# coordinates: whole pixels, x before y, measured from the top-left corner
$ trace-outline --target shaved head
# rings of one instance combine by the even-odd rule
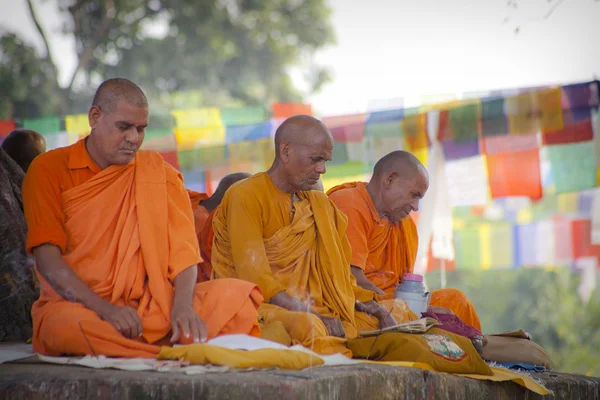
[[[424,176],[428,177],[428,173],[422,163],[412,154],[406,151],[399,150],[390,153],[380,159],[374,166],[373,177],[379,177],[392,172],[397,172],[398,174],[405,175],[423,174]]]
[[[4,140],[2,144],[3,150],[22,168],[24,172],[27,172],[29,166],[35,157],[46,151],[46,142],[43,136],[33,130],[23,129],[16,129],[9,134]]]
[[[206,208],[206,210],[210,213],[220,205],[226,192],[231,186],[237,182],[245,179],[251,176],[251,174],[242,172],[238,172],[227,175],[221,179],[215,191],[211,197],[207,199],[200,201],[200,205]]]
[[[213,196],[220,195],[222,199],[222,197],[229,188],[235,183],[239,181],[247,178],[251,176],[251,174],[242,172],[237,173],[233,173],[226,176],[222,178],[217,187]]]
[[[367,190],[379,214],[395,223],[399,222],[413,211],[418,211],[419,202],[425,194],[429,185],[429,179],[427,171],[421,162],[409,152],[403,151],[393,151],[382,158],[375,164],[373,175],[367,186]]]
[[[142,108],[144,107],[148,107],[147,99],[141,88],[131,81],[123,78],[114,78],[107,80],[100,85],[97,90],[93,100],[92,105],[100,108],[105,113],[111,113],[115,108],[119,101],[125,101],[127,104]]]
[[[275,160],[268,173],[276,186],[281,190],[287,193],[294,193],[298,191],[310,190],[316,185],[320,178],[326,171],[326,162],[330,160],[332,156],[334,140],[331,134],[326,126],[316,118],[306,115],[296,115],[285,120],[278,128],[275,135],[275,149],[276,153]]]
[[[321,140],[330,141],[333,145],[333,138],[327,127],[319,120],[311,116],[305,115],[296,115],[285,120],[278,128],[275,135],[275,140],[276,158],[279,154],[279,150],[282,142],[305,144]]]

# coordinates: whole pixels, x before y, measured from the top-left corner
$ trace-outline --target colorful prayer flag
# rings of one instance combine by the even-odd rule
[[[449,161],[445,163],[445,171],[448,182],[448,197],[451,207],[462,206],[483,205],[487,203],[488,197],[488,180],[486,174],[484,161],[482,155],[473,157]]]
[[[220,110],[217,108],[199,108],[201,109],[173,110],[172,113],[176,122],[176,127],[180,129],[184,129],[205,128],[209,130],[216,128],[222,128],[223,124],[221,118]]]
[[[594,135],[591,119],[589,119],[565,125],[563,129],[556,131],[542,133],[542,141],[543,145],[549,145],[573,143],[580,142],[589,141],[593,139]]]
[[[561,88],[554,88],[551,89],[535,92],[535,102],[540,113],[540,127],[542,132],[551,132],[563,130],[563,118],[561,102]]]
[[[90,129],[88,114],[78,114],[74,115],[66,115],[65,120],[66,131],[71,134],[75,134],[81,137],[85,136],[90,132],[91,128]]]
[[[22,120],[22,124],[23,128],[31,130],[41,134],[55,134],[61,132],[61,120],[57,117],[46,117],[44,118],[26,119]]]
[[[268,121],[259,123],[246,125],[239,125],[227,126],[225,135],[226,137],[226,143],[233,143],[247,141],[254,141],[272,137],[271,136],[272,126],[272,121]]]
[[[263,107],[240,107],[238,108],[224,108],[220,110],[222,123],[227,127],[235,125],[237,126],[242,125],[250,125],[264,123],[267,118],[266,111]]]
[[[550,166],[552,178],[556,193],[573,192],[592,188],[596,186],[596,160],[595,151],[592,142],[577,143],[547,146],[546,149]]]
[[[478,103],[468,104],[453,108],[449,110],[449,121],[451,128],[452,136],[453,140],[457,143],[471,142],[478,139],[479,132],[480,108]]]
[[[307,104],[295,103],[273,103],[272,106],[273,118],[281,118],[285,119],[295,115],[301,114],[308,115],[312,115],[312,110],[311,105]]]
[[[534,93],[523,93],[516,96],[507,98],[505,99],[506,109],[509,121],[510,133],[514,135],[528,135],[537,133],[539,129],[539,124],[538,111],[536,107]]]
[[[481,101],[482,112],[482,132],[483,136],[488,136],[507,135],[509,132],[508,121],[505,114],[504,105],[504,98],[498,99],[489,99]]]
[[[486,157],[490,187],[492,198],[515,196],[525,196],[534,199],[540,198],[542,195],[539,149],[534,149],[509,153],[497,154],[488,154]]]
[[[352,115],[325,117],[321,120],[328,128],[336,142],[358,142],[362,141],[365,134],[365,118],[364,114],[356,114]]]

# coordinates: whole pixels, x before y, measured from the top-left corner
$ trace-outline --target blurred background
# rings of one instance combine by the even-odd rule
[[[600,0],[466,0],[442,1],[372,0],[368,2],[333,0],[148,0],[0,0],[0,140],[15,127],[34,129],[45,136],[49,149],[69,145],[88,133],[87,111],[97,84],[110,77],[127,77],[142,86],[150,101],[151,118],[143,148],[157,150],[183,174],[188,188],[210,193],[224,174],[237,171],[256,172],[267,169],[273,157],[272,136],[280,121],[300,112],[321,117],[336,138],[334,157],[323,180],[326,189],[344,181],[367,180],[374,161],[392,150],[403,149],[413,152],[430,170],[432,186],[414,217],[419,227],[420,247],[416,270],[426,274],[429,288],[459,287],[472,299],[488,334],[523,328],[550,352],[557,370],[600,376],[600,227],[598,91],[600,18]]]

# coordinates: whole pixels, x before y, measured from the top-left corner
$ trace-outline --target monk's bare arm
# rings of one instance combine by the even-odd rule
[[[365,276],[364,271],[360,268],[355,266],[351,266],[351,273],[355,278],[358,286],[362,288],[376,293],[380,295],[385,295],[385,293],[374,284]]]
[[[87,308],[94,311],[99,314],[110,304],[102,299],[87,286],[73,271],[66,263],[62,257],[60,249],[56,246],[49,244],[44,244],[33,249],[33,254],[35,258],[37,269],[50,285],[66,300],[83,304]]]
[[[64,261],[59,248],[51,244],[44,244],[33,249],[33,254],[36,262],[37,268],[40,273],[52,287],[58,293],[67,301],[80,303],[85,307],[95,312],[101,318],[109,322],[122,334],[127,337],[134,337],[142,335],[142,328],[141,321],[135,311],[129,307],[122,307],[116,306],[104,300],[91,290]]]

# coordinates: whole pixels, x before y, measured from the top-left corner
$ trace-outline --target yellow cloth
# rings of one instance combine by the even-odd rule
[[[228,278],[235,277],[255,283],[259,286],[267,303],[275,295],[284,291],[292,297],[311,305],[312,310],[324,316],[340,318],[348,338],[356,337],[359,331],[379,328],[379,321],[375,318],[355,311],[355,301],[372,301],[374,294],[357,286],[354,278],[350,272],[351,249],[345,233],[347,222],[346,218],[333,204],[324,193],[314,191],[298,192],[299,201],[292,204],[292,196],[281,191],[273,184],[267,173],[260,173],[232,186],[227,192],[213,219],[214,237],[212,255],[213,278]],[[337,352],[348,353],[343,344],[344,340],[327,336],[327,331],[321,320],[313,314],[301,312],[292,312],[270,304],[265,304],[259,308],[259,314],[267,324],[278,320],[283,324],[290,335],[294,344],[301,344],[319,353],[328,354]]]
[[[492,371],[477,352],[468,338],[436,328],[432,328],[423,334],[413,334],[396,332],[392,333],[386,333],[376,336],[348,340],[348,346],[355,357],[378,361],[400,361],[426,363],[439,372],[454,373],[474,373],[484,375],[491,375]]]
[[[314,366],[319,366],[324,364],[324,360],[317,356],[305,352],[294,350],[268,349],[250,350],[252,351],[230,349],[206,344],[194,344],[174,348],[170,347],[162,347],[160,352],[157,357],[159,360],[170,359],[178,360],[183,359],[193,364],[201,365],[208,364],[226,366],[239,369],[260,368],[277,368],[289,370],[300,370]]]

